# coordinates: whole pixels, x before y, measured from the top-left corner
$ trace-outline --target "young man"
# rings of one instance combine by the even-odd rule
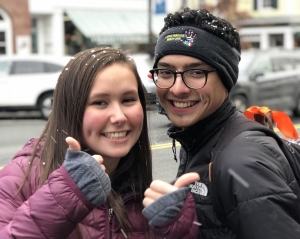
[[[246,131],[237,136],[227,144],[218,156],[213,168],[209,167],[212,157],[212,152],[224,129],[237,117],[244,117],[237,110],[228,97],[229,92],[236,82],[238,77],[238,64],[241,56],[239,34],[227,21],[214,16],[205,10],[194,11],[189,9],[169,15],[165,18],[165,25],[161,32],[156,45],[154,69],[150,71],[157,88],[157,95],[172,124],[167,133],[171,138],[181,143],[180,164],[177,175],[178,179],[173,185],[160,181],[154,181],[149,189],[145,192],[144,209],[143,213],[155,230],[165,223],[174,224],[178,218],[193,216],[185,214],[185,208],[192,207],[195,202],[196,219],[193,224],[198,224],[197,236],[193,234],[177,238],[228,239],[262,239],[267,238],[278,239],[286,238],[293,239],[300,238],[300,209],[299,186],[284,155],[275,140],[258,131]],[[197,172],[200,178],[189,172]],[[192,194],[194,202],[189,199]],[[213,180],[209,177],[213,174]]]

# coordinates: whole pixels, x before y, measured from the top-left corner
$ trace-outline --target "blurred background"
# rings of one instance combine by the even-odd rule
[[[51,95],[56,83],[57,76],[68,60],[67,56],[71,56],[82,50],[96,46],[109,46],[123,49],[130,52],[136,61],[138,69],[152,104],[156,102],[155,86],[147,77],[148,70],[152,68],[155,43],[159,33],[164,24],[164,19],[169,12],[173,13],[186,7],[194,9],[205,8],[215,15],[230,21],[240,34],[242,49],[242,69],[243,75],[247,75],[241,82],[248,78],[247,82],[232,91],[231,97],[241,111],[252,104],[264,104],[274,109],[289,110],[293,113],[300,114],[300,87],[295,87],[300,81],[295,81],[295,76],[300,74],[295,70],[291,77],[293,91],[289,89],[282,92],[292,95],[293,103],[275,104],[276,99],[265,93],[272,91],[278,99],[274,89],[279,80],[283,81],[285,77],[280,77],[274,82],[274,76],[266,77],[270,72],[278,72],[280,67],[272,65],[275,60],[278,64],[292,62],[284,69],[283,76],[288,71],[299,69],[300,65],[300,59],[288,56],[274,60],[268,53],[276,50],[279,54],[289,52],[299,53],[300,45],[300,0],[109,0],[50,0],[0,0],[0,110],[39,110],[45,120],[51,111]],[[253,67],[259,52],[266,52],[266,57]],[[257,88],[265,88],[261,94],[256,94]],[[253,58],[248,53],[243,57],[245,51],[252,51]],[[260,82],[268,82],[267,86],[262,86]],[[47,79],[48,85],[43,81],[37,79]],[[28,92],[24,93],[24,86]],[[259,99],[266,96],[268,99]],[[55,64],[53,58],[57,59]]]
[[[159,144],[170,141],[164,136],[170,121],[163,115],[157,114],[157,112],[164,114],[156,100],[155,87],[152,81],[147,78],[148,71],[152,68],[153,62],[154,47],[159,33],[164,24],[164,19],[169,12],[173,13],[186,7],[194,9],[205,8],[215,15],[230,21],[240,34],[242,49],[242,61],[240,65],[240,77],[237,86],[233,88],[230,96],[241,111],[252,105],[265,105],[274,109],[285,110],[295,117],[300,116],[300,0],[108,0],[0,0],[0,169],[25,142],[27,138],[37,136],[51,111],[51,99],[59,73],[71,56],[82,50],[96,46],[108,46],[120,48],[130,52],[135,60],[140,74],[152,104],[149,106],[150,124],[153,144]],[[295,124],[300,121],[296,118],[292,118]],[[171,153],[160,158],[172,157]],[[35,112],[29,116],[28,110]]]
[[[141,52],[153,54],[156,39],[163,25],[163,19],[167,13],[176,11],[185,7],[189,7],[193,9],[206,8],[214,14],[230,21],[237,29],[241,36],[243,49],[254,48],[265,50],[272,48],[295,49],[300,46],[300,0],[294,0],[112,0],[108,1],[104,0],[50,0],[0,0],[0,54],[32,54],[30,53],[57,55],[73,55],[79,51],[99,45],[128,49],[133,53]]]

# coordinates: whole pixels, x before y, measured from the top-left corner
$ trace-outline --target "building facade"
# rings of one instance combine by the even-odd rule
[[[266,50],[274,48],[281,48],[290,50],[300,48],[300,0],[201,0],[200,3],[202,7],[206,6],[215,14],[230,21],[238,30],[241,37],[242,48],[257,48],[262,50]]]
[[[163,25],[163,20],[167,12],[173,12],[184,7],[189,7],[195,9],[202,4],[216,5],[222,0],[152,0],[151,11],[149,11],[149,0],[115,0],[111,1],[101,0],[50,0],[0,0],[0,54],[27,54],[32,53],[58,55],[72,55],[79,51],[96,45],[110,46],[131,49],[138,51],[146,51],[149,44],[152,48]],[[241,41],[248,43],[243,46],[265,50],[272,48],[294,49],[300,47],[300,0],[235,0],[226,2],[236,2],[235,6],[228,5],[228,8],[236,7],[237,11],[247,12],[250,17],[238,22]]]
[[[251,18],[241,21],[240,24],[242,27],[239,31],[242,40],[248,42],[250,47],[258,48],[264,50],[275,48],[280,48],[290,50],[300,48],[300,0],[240,0],[238,2],[237,9],[241,11],[247,11],[251,17]]]
[[[27,54],[31,52],[31,19],[28,6],[28,1],[26,0],[18,1],[20,0],[0,0],[0,54]]]
[[[101,45],[108,46],[129,48],[139,50],[145,50],[149,44],[154,44],[157,36],[164,23],[163,19],[167,12],[173,12],[184,6],[188,6],[192,8],[197,8],[200,0],[188,0],[184,1],[180,0],[117,0],[110,1],[102,0],[87,0],[83,1],[79,0],[21,0],[0,0],[0,54],[11,54],[32,53],[58,55],[67,54],[72,55],[83,49]]]

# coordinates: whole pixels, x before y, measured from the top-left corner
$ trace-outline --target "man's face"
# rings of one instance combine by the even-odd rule
[[[162,106],[167,113],[169,118],[175,126],[186,128],[207,117],[217,110],[228,96],[228,92],[222,83],[216,71],[208,74],[206,85],[202,88],[197,90],[188,88],[184,83],[179,73],[174,84],[170,89],[164,89],[156,88],[158,98]],[[161,58],[158,63],[157,68],[169,69],[175,71],[183,71],[192,68],[210,70],[214,68],[199,59],[193,57],[182,55],[168,55]]]

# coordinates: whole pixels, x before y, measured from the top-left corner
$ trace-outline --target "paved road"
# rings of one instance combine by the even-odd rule
[[[45,125],[45,121],[41,119],[39,114],[34,112],[29,114],[22,112],[11,114],[0,112],[0,168],[12,159],[13,155],[32,137],[38,137]],[[148,110],[150,135],[152,148],[154,178],[170,181],[174,178],[178,165],[174,160],[174,158],[171,147],[171,140],[166,134],[167,129],[169,126],[169,121],[165,116],[157,114],[155,110],[155,105]],[[300,118],[294,118],[293,120],[300,133]],[[177,155],[179,151],[179,145],[177,148]],[[8,118],[12,116],[12,119]]]

